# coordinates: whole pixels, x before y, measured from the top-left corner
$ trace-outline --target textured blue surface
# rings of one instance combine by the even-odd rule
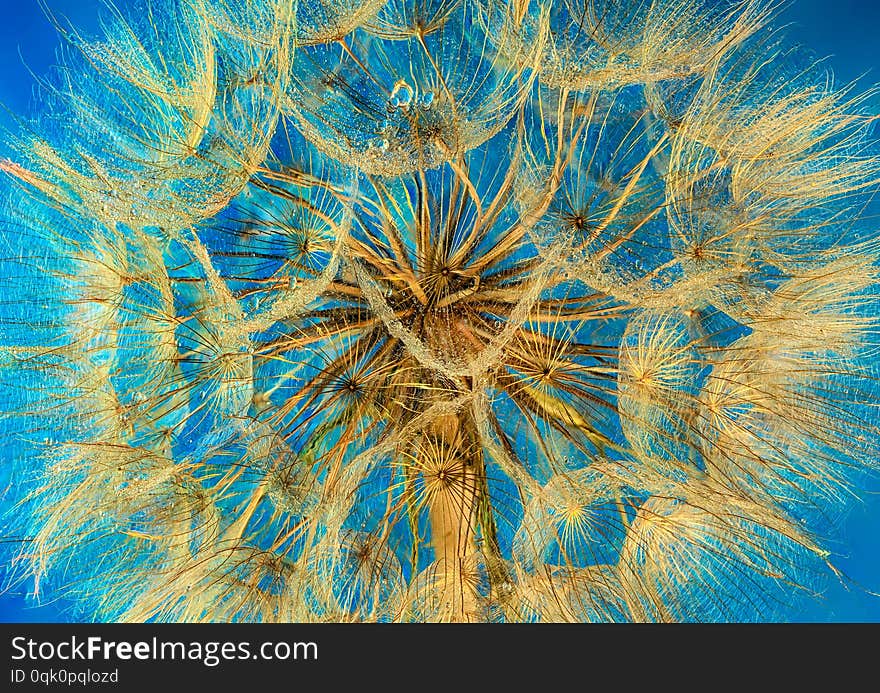
[[[876,29],[880,24],[880,4],[863,0],[793,0],[781,13],[776,24],[791,22],[787,33],[792,39],[811,48],[818,57],[828,56],[828,62],[840,83],[860,78],[860,87],[865,88],[880,80],[880,48],[876,38]],[[862,490],[862,503],[854,503],[832,546],[834,552],[843,557],[835,564],[851,581],[847,587],[834,583],[830,584],[823,599],[807,607],[796,619],[810,621],[880,621],[880,597],[872,596],[871,591],[880,591],[880,486]],[[37,108],[34,98],[34,75],[41,75],[52,65],[59,40],[36,0],[0,1],[0,103],[12,113],[36,112]],[[62,618],[59,604],[31,605],[19,589],[0,594],[0,621],[54,621]],[[95,27],[95,14],[99,3],[92,0],[46,0],[50,8],[71,20],[74,25],[90,29]],[[874,98],[872,109],[880,113],[880,98]],[[5,111],[0,111],[0,120],[10,117]]]

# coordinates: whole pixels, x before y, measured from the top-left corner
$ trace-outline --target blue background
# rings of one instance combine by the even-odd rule
[[[862,90],[880,81],[880,2],[869,0],[794,0],[783,7],[775,24],[788,24],[787,33],[792,40],[808,47],[819,57],[829,56],[828,63],[841,83],[859,79]],[[822,599],[810,605],[796,617],[802,621],[880,622],[880,597],[870,594],[880,590],[880,482],[863,490],[861,502],[853,505],[831,548],[838,557],[834,564],[851,579],[846,587],[832,580]],[[38,113],[34,75],[43,75],[54,62],[59,38],[36,0],[0,0],[0,124],[8,122],[10,113]],[[0,593],[0,622],[11,622],[68,620],[60,604],[34,605],[25,598],[25,587]],[[92,32],[96,27],[98,0],[44,0],[53,12],[66,17],[76,26]],[[874,112],[880,113],[880,97],[874,96],[870,105]],[[0,584],[7,570],[3,565],[0,569]]]

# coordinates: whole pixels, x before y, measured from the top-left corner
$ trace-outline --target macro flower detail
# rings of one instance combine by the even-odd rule
[[[7,519],[9,536],[26,537],[11,559],[11,580],[28,580],[37,596],[63,597],[89,619],[136,621],[716,621],[773,619],[839,575],[830,541],[835,523],[878,460],[875,364],[877,241],[871,222],[880,175],[866,95],[841,86],[770,27],[774,12],[760,0],[260,0],[151,0],[145,13],[129,16],[108,5],[100,39],[66,28],[62,65],[45,80],[42,121],[21,120],[0,163],[5,178],[0,359],[7,473],[14,506]]]

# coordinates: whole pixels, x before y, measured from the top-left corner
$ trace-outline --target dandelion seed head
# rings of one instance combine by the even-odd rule
[[[871,226],[879,159],[869,140],[869,101],[802,59],[771,27],[772,10],[763,2],[407,0],[269,0],[265,2],[152,0],[140,17],[111,12],[98,38],[69,31],[61,68],[46,79],[45,118],[11,133],[1,159],[3,240],[0,375],[15,507],[9,530],[33,538],[11,558],[11,580],[32,580],[35,593],[69,598],[87,618],[135,621],[587,621],[758,620],[782,615],[834,573],[833,526],[876,465],[876,241]]]

